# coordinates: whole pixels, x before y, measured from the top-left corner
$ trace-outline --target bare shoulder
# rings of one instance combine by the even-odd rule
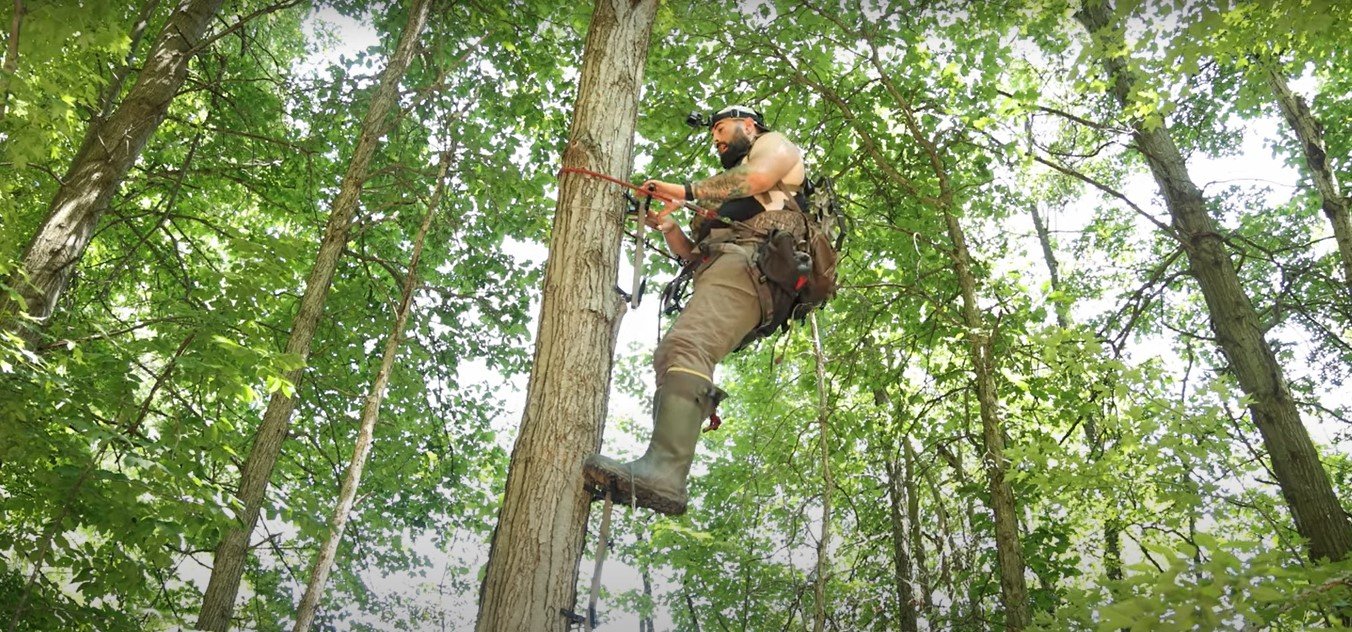
[[[800,153],[799,148],[780,132],[771,131],[763,134],[755,141],[750,153],[750,158],[767,157],[775,156],[779,157],[788,156],[797,157]]]

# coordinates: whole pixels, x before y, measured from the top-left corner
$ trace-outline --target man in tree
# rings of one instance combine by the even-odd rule
[[[769,332],[785,320],[793,298],[767,283],[753,256],[773,228],[790,232],[802,240],[806,232],[804,187],[805,171],[799,148],[781,134],[769,130],[761,114],[746,106],[728,106],[708,118],[713,144],[726,171],[702,181],[678,183],[650,180],[642,185],[672,199],[662,214],[649,214],[648,224],[662,233],[670,250],[693,268],[693,290],[689,302],[655,351],[654,428],[647,451],[638,459],[625,464],[601,455],[588,456],[583,473],[589,485],[612,492],[617,502],[629,502],[670,515],[684,514],[688,501],[687,478],[703,421],[711,416],[725,393],[713,385],[714,366],[731,352]],[[688,236],[669,215],[684,201],[697,199],[707,206],[718,204],[719,222],[695,217]],[[697,126],[704,121],[692,116]]]

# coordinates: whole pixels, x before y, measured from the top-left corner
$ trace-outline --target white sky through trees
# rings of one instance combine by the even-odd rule
[[[638,396],[615,389],[611,396],[611,417],[607,424],[603,453],[628,458],[641,453],[649,424],[645,403],[653,383],[648,363],[657,338],[659,291],[671,275],[650,272],[646,295],[639,309],[625,314],[617,347],[619,353],[639,356],[625,365],[637,367],[644,393]],[[488,544],[466,533],[454,537],[455,561],[437,550],[428,534],[409,533],[411,543],[434,561],[429,567],[394,576],[369,578],[373,591],[403,594],[419,607],[444,611],[446,629],[468,629],[475,618],[477,589],[466,594],[438,594],[446,573],[474,573],[486,559]],[[1240,153],[1232,156],[1192,158],[1188,165],[1195,179],[1209,197],[1226,187],[1237,186],[1254,191],[1266,191],[1263,199],[1274,209],[1294,194],[1299,174],[1274,157],[1273,142],[1283,130],[1281,120],[1270,118],[1248,123]],[[342,16],[330,9],[322,9],[306,22],[312,38],[327,30],[334,36],[305,65],[315,72],[377,44],[377,32],[366,23]],[[461,368],[459,376],[468,381],[493,385],[507,409],[493,424],[500,446],[510,451],[521,416],[527,375],[509,381],[473,360]],[[998,229],[1019,235],[1024,259],[993,261],[996,271],[1022,270],[1029,287],[1037,287],[1046,275],[1033,227],[1026,213],[1015,213],[999,227],[974,227],[975,231]],[[599,607],[609,621],[598,628],[604,632],[636,629],[639,617],[615,604],[613,593],[641,587],[638,571],[623,564],[613,553],[606,564],[604,584],[612,594]],[[1073,240],[1098,205],[1108,204],[1095,192],[1086,192],[1074,206],[1044,209],[1054,239]],[[1167,223],[1168,214],[1148,173],[1136,173],[1123,188],[1128,197]],[[630,181],[639,182],[646,177],[673,180],[704,175],[716,169],[716,158],[709,152],[699,174],[630,173]],[[1179,363],[1160,341],[1141,340],[1129,348],[1132,357],[1160,355]],[[542,262],[547,254],[544,245],[516,242],[508,247],[514,257]],[[1086,319],[1100,310],[1114,309],[1115,296],[1098,301],[1080,301],[1076,306],[1076,319]],[[628,291],[631,275],[631,239],[626,238],[617,286]],[[592,559],[586,558],[580,566],[579,609],[585,609]],[[1083,266],[1110,265],[1105,261],[1062,261],[1063,275]],[[1332,430],[1310,423],[1311,434],[1325,445],[1333,438]],[[657,629],[671,629],[670,614],[659,604]],[[1308,76],[1295,83],[1295,90],[1309,94],[1314,81]],[[693,476],[701,474],[708,445],[698,451]],[[659,569],[654,589],[659,593],[672,589]],[[621,515],[630,510],[616,507],[615,539],[620,542]],[[650,163],[652,157],[640,154],[634,159],[637,170]],[[1147,221],[1139,220],[1140,231],[1154,231]],[[649,244],[661,244],[658,235],[649,232]],[[539,298],[532,299],[532,312],[538,316]],[[1331,239],[1319,242],[1319,248],[1333,248]],[[533,315],[529,330],[534,336],[537,318]],[[690,103],[676,109],[694,109],[701,104]],[[1300,376],[1299,366],[1291,366],[1292,377]],[[595,514],[588,541],[594,542]],[[658,256],[648,251],[650,268]],[[617,375],[625,360],[617,357]],[[791,139],[797,130],[782,129]],[[552,209],[552,198],[540,203]],[[811,551],[804,551],[801,559],[810,559]],[[672,120],[672,126],[685,125],[681,120]],[[854,257],[867,257],[867,253],[853,252]],[[380,458],[378,445],[372,458]],[[453,566],[468,563],[467,569]]]

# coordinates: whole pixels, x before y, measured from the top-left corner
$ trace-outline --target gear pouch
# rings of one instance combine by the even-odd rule
[[[755,259],[757,266],[766,279],[791,295],[796,295],[807,282],[812,268],[811,257],[797,247],[801,241],[791,232],[774,229],[757,250]]]

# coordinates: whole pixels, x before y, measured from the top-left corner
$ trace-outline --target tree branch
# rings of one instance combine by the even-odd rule
[[[140,42],[150,22],[151,17],[158,5],[160,0],[148,0],[143,6],[131,33],[127,54],[122,64],[114,71],[114,75],[101,97],[98,111],[95,115],[95,121],[100,122],[104,120],[112,113],[123,85],[133,66],[133,62]]]
[[[1189,247],[1187,243],[1179,237],[1174,229],[1151,215],[1128,198],[1124,194],[1093,178],[1078,171],[1035,155],[1031,155],[1034,160],[1064,174],[1088,184],[1108,195],[1121,201],[1137,214],[1146,219],[1162,231],[1185,247]]]
[[[256,18],[299,5],[302,0],[287,0],[281,3],[261,8],[241,18],[236,22],[218,33],[205,37],[186,54],[189,56],[195,55],[213,44],[217,41],[241,29],[247,24]]]
[[[1058,116],[1079,124],[1101,131],[1109,131],[1124,134],[1129,131],[1107,124],[1101,123],[1084,118],[1069,112],[1048,106],[1033,104],[1028,104],[1035,110]],[[1000,95],[1017,100],[1019,96],[997,87],[996,92]]]

